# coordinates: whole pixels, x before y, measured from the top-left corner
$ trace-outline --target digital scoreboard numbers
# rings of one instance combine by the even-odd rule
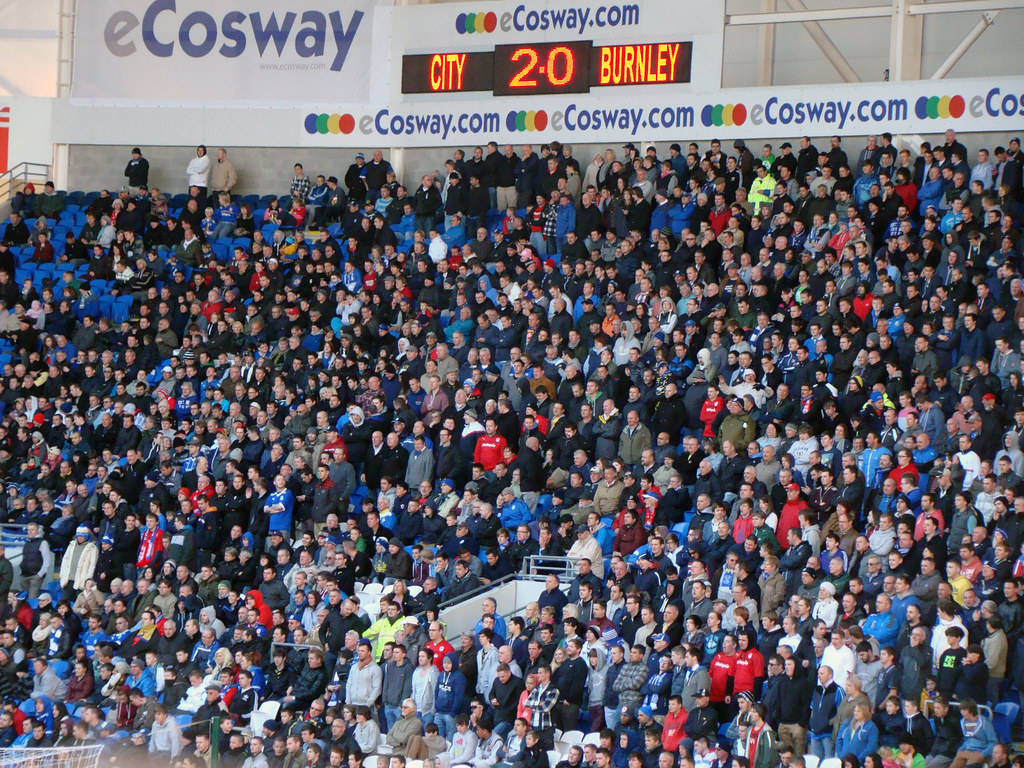
[[[454,52],[404,55],[402,62],[402,94],[490,92],[496,96],[588,93],[591,88],[658,85],[691,82],[692,42],[679,42],[595,45],[591,40],[555,43],[499,45],[487,52]]]

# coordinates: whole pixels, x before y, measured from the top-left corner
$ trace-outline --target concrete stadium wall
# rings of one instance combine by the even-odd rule
[[[544,588],[544,581],[521,580],[504,584],[487,593],[487,597],[496,599],[499,614],[504,616],[520,610],[530,602],[536,601]],[[440,619],[447,625],[449,638],[454,638],[464,632],[473,632],[475,627],[481,616],[483,595],[456,605],[441,612]]]

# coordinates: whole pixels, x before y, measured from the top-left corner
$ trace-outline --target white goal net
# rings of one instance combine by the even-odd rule
[[[40,748],[16,747],[0,749],[0,768],[97,768],[103,745],[98,744],[89,746]]]

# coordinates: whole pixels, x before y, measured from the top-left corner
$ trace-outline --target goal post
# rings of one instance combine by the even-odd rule
[[[104,744],[93,744],[85,746],[50,747],[45,748],[15,747],[0,749],[0,768],[98,768],[100,755],[104,748]]]

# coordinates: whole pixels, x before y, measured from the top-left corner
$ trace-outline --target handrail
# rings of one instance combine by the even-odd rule
[[[28,540],[27,528],[27,524],[7,523],[0,523],[0,544],[6,545],[23,543]]]
[[[524,558],[525,575],[533,578],[546,576],[553,573],[563,580],[570,580],[576,576],[576,565],[581,558],[577,557],[542,555],[537,554]]]
[[[22,162],[9,169],[4,173],[0,175],[0,204],[12,199],[16,193],[31,181],[40,179],[45,180],[49,179],[52,165],[44,163]]]
[[[488,584],[480,586],[471,591],[453,598],[448,599],[439,604],[438,613],[446,608],[456,605],[474,597],[480,596],[495,587],[514,581],[520,574],[512,573],[492,581]]]

